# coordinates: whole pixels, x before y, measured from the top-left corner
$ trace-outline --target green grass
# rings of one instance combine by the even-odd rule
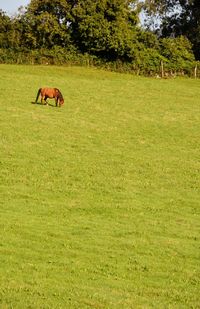
[[[200,130],[200,81],[188,79],[158,80],[113,73],[98,70],[73,67],[28,66],[0,65],[0,210],[1,214],[0,263],[0,308],[169,308],[200,308],[200,176],[199,144]],[[40,86],[59,87],[65,99],[65,105],[61,109],[32,103]]]

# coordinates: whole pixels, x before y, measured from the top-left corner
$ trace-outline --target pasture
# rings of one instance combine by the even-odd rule
[[[74,67],[30,66],[0,65],[0,72],[0,223],[1,227],[0,250],[0,308],[106,308],[200,308],[200,156],[199,148],[200,128],[200,80],[184,79],[159,80],[107,72],[95,69]],[[65,104],[60,108],[30,103],[35,100],[38,88],[43,86],[58,87],[64,96]],[[55,101],[49,101],[53,106]]]

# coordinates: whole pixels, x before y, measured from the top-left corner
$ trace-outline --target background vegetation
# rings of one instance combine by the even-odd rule
[[[115,70],[133,72],[137,74],[156,75],[161,75],[161,63],[166,75],[194,75],[194,69],[197,65],[196,60],[200,59],[198,44],[198,31],[199,15],[195,13],[196,1],[189,1],[194,4],[183,6],[184,0],[178,6],[179,0],[145,1],[105,0],[59,0],[49,1],[31,0],[26,9],[20,8],[18,16],[10,17],[0,10],[0,63],[23,63],[36,64],[40,63],[57,64],[65,64],[94,65]],[[141,12],[145,12],[146,22],[141,26],[139,17]],[[160,20],[159,28],[152,28],[152,21]],[[178,8],[172,17],[174,7]],[[189,23],[193,25],[189,29]],[[192,31],[193,27],[197,30]]]
[[[0,195],[1,210],[0,223],[1,230],[0,249],[0,308],[137,308],[200,308],[200,276],[199,251],[200,224],[199,211],[200,202],[199,175],[200,166],[199,157],[199,80],[186,79],[158,80],[77,67],[37,66],[18,66],[1,64],[0,95]],[[31,104],[35,99],[37,89],[44,84],[61,88],[66,104],[61,108]]]
[[[198,0],[144,0],[144,8],[147,14],[146,17],[146,26],[154,29],[159,36],[166,37],[170,36],[175,37],[183,35],[189,39],[193,45],[193,49],[196,59],[200,60],[200,6]],[[159,23],[155,23],[159,20]]]

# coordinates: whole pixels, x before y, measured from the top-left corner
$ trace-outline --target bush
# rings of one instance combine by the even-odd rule
[[[133,50],[129,61],[127,60],[119,59],[115,61],[110,61],[87,53],[83,54],[74,49],[69,50],[56,46],[51,49],[37,49],[33,50],[23,49],[0,49],[0,63],[17,64],[26,64],[57,65],[67,65],[90,66],[100,67],[105,69],[125,73],[125,72],[139,75],[153,76],[160,75],[160,65],[162,60],[166,74],[166,75],[173,74],[180,75],[184,74],[191,75],[193,74],[196,63],[195,61],[189,45],[184,45],[182,39],[178,40],[179,45],[172,41],[172,39],[163,39],[160,44],[160,50],[151,47],[145,48],[145,46],[140,43],[140,48]]]
[[[188,39],[182,36],[181,36],[177,38],[167,38],[161,39],[160,44],[160,53],[164,58],[164,66],[166,71],[169,72],[171,71],[175,74],[184,74],[191,75],[191,71],[192,72],[196,62],[195,61],[194,55],[192,51],[192,46]]]

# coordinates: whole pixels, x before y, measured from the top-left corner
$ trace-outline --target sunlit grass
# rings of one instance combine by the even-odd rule
[[[2,308],[196,308],[200,306],[199,222],[199,173],[200,169],[199,150],[200,116],[199,101],[199,80],[182,79],[170,80],[158,80],[106,72],[93,69],[56,67],[16,66],[0,65],[0,96],[0,175],[1,231],[0,296]],[[63,108],[33,104],[38,88],[43,86],[58,87],[66,100]]]

